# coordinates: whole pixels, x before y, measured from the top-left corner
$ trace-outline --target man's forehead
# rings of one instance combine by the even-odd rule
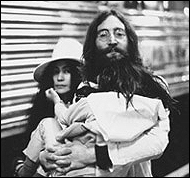
[[[115,16],[112,15],[108,17],[98,26],[97,30],[99,30],[97,31],[104,29],[114,29],[119,28],[125,30],[125,27],[123,23]]]

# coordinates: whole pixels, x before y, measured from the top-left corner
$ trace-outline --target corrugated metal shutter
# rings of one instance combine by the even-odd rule
[[[27,121],[25,117],[25,110],[30,107],[30,103],[31,97],[37,90],[36,84],[33,79],[32,72],[37,65],[51,56],[52,50],[60,37],[72,37],[77,39],[82,42],[83,42],[87,27],[89,23],[97,12],[97,8],[96,4],[83,1],[63,1],[58,3],[51,1],[1,1],[1,133],[1,137],[5,137],[23,132],[25,128],[24,127]]]
[[[150,64],[150,66],[155,72],[155,74],[160,75],[165,78],[169,85],[169,89],[172,96],[175,97],[179,96],[183,94],[189,93],[189,17],[185,16],[184,12],[168,12],[149,10],[135,11],[137,10],[123,10],[125,15],[131,22],[135,28],[137,34],[139,38],[139,47],[143,60],[146,65]]]
[[[109,7],[103,6],[99,7],[95,1],[7,1],[1,1],[1,133],[1,137],[5,137],[20,133],[24,131],[26,122],[25,113],[26,109],[30,107],[31,96],[36,92],[36,84],[33,80],[32,73],[33,69],[41,62],[51,57],[52,50],[57,41],[61,37],[72,37],[77,39],[83,43],[87,28],[89,24],[99,10],[104,9]],[[144,10],[140,11],[129,9],[122,9],[123,13],[131,22],[134,26],[139,37],[140,43],[140,49],[145,62],[150,63],[157,74],[163,76],[169,84],[170,91],[173,96],[177,96],[189,92],[189,18],[181,13],[164,12]]]
[[[147,62],[151,64],[151,68],[155,71],[155,74],[160,75],[165,78],[169,85],[169,89],[172,96],[175,97],[179,96],[183,94],[189,93],[189,18],[182,12],[170,12],[154,11],[144,10],[141,12],[133,15],[129,17],[134,26],[139,37],[141,54],[145,63]]]

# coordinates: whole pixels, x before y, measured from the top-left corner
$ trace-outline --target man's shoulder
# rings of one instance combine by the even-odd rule
[[[89,87],[93,88],[98,89],[98,84],[88,81],[84,81],[80,83],[77,89],[78,90],[84,87]]]
[[[78,87],[76,92],[75,93],[75,100],[76,102],[80,100],[82,98],[86,97],[92,93],[96,93],[98,89],[98,85],[94,83],[90,82],[81,82]]]
[[[166,79],[163,77],[159,75],[157,75],[154,77],[155,81],[157,81],[169,94],[169,85]]]

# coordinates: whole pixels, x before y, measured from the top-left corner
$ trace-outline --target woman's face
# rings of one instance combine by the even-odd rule
[[[54,87],[55,91],[59,94],[63,94],[69,92],[71,88],[71,75],[69,66],[67,65],[65,61],[59,61],[55,62],[53,69],[53,77]]]

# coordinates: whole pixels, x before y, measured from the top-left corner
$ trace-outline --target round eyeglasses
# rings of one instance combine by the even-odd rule
[[[110,41],[111,37],[111,32],[107,29],[103,29],[99,31],[98,30],[97,39],[99,39],[101,41],[105,42]],[[120,28],[117,28],[113,30],[114,37],[117,39],[122,39],[126,38],[126,34],[125,30],[124,30]]]

